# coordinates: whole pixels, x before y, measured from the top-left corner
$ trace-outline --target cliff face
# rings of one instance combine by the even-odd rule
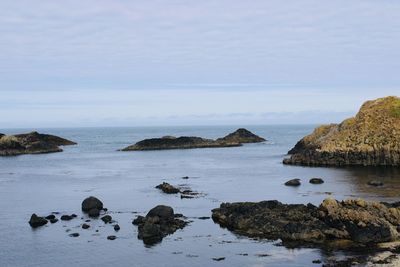
[[[308,165],[333,165],[396,166],[400,166],[400,98],[392,96],[365,102],[355,117],[347,119],[339,124],[324,125],[315,129],[313,133],[303,138],[288,152],[291,156],[283,161],[285,164]]]
[[[44,134],[40,134],[36,132],[30,132],[32,133],[13,135],[0,135],[0,156],[11,156],[25,154],[36,154],[43,153],[60,152],[63,150],[58,146],[70,145],[77,144],[71,141],[57,136]]]

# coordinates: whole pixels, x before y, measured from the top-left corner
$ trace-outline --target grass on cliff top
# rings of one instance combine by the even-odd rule
[[[0,138],[0,144],[6,145],[9,144],[13,143],[18,142],[18,140],[15,136],[9,135],[5,135],[1,137]]]
[[[398,97],[394,102],[393,100],[393,105],[390,110],[390,113],[393,117],[400,118],[400,100]]]

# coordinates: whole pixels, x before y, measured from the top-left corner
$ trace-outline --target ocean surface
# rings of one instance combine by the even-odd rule
[[[58,135],[76,141],[78,145],[65,147],[64,152],[38,155],[27,155],[0,158],[0,266],[167,266],[320,266],[311,262],[317,259],[327,262],[332,258],[344,257],[356,252],[322,250],[313,248],[289,249],[281,245],[280,241],[256,240],[236,235],[209,220],[201,220],[196,217],[211,216],[211,210],[218,207],[222,202],[276,200],[287,203],[309,203],[318,204],[327,197],[339,199],[360,197],[372,200],[400,201],[400,170],[387,168],[326,168],[286,166],[281,163],[287,151],[302,137],[311,132],[315,125],[289,126],[249,126],[245,128],[269,140],[264,143],[245,145],[241,147],[135,152],[122,152],[117,150],[145,138],[169,135],[189,135],[210,138],[222,137],[240,126],[112,128],[36,129],[40,132]],[[187,227],[174,233],[155,246],[147,247],[137,237],[137,227],[130,222],[138,215],[145,215],[147,211],[158,204],[171,205],[177,213],[185,214],[191,222]],[[91,228],[85,231],[80,228],[83,215],[80,210],[82,200],[91,195],[100,198],[122,229],[116,234],[111,225],[106,225],[100,220],[91,222]],[[64,214],[76,213],[79,217],[68,222],[59,221],[55,224],[33,229],[29,226],[28,221],[32,213],[45,216],[53,212]],[[184,185],[205,195],[192,199],[182,199],[177,195],[166,195],[153,187],[165,181],[175,185]],[[297,188],[287,187],[282,184],[292,178],[301,178],[304,184]],[[321,186],[307,183],[311,177],[321,177],[326,181]],[[33,129],[0,129],[1,133],[18,133],[31,131]],[[381,180],[386,184],[382,187],[373,187],[366,185],[369,180]],[[112,242],[105,237],[114,233],[118,238]],[[73,232],[79,232],[81,236],[74,238],[68,236]],[[223,261],[215,261],[211,258],[226,257]],[[189,175],[187,181],[181,178]]]

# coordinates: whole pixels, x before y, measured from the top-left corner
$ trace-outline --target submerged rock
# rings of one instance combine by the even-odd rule
[[[397,203],[393,204],[374,202],[367,202],[361,199],[347,200],[340,202],[333,199],[325,199],[318,208],[311,204],[306,205],[300,204],[283,204],[275,200],[258,202],[224,203],[219,208],[212,210],[212,217],[215,222],[228,229],[250,237],[260,237],[274,240],[280,239],[286,242],[294,242],[320,244],[331,241],[340,240],[349,240],[356,244],[362,244],[386,242],[398,240],[400,235],[398,227],[400,223],[400,208]]]
[[[169,206],[159,205],[150,210],[146,216],[147,217],[139,216],[132,222],[134,225],[138,225],[138,238],[142,240],[146,245],[150,245],[155,244],[162,241],[165,236],[172,234],[179,229],[183,229],[188,223],[180,219],[175,218],[173,209]]]
[[[105,223],[106,223],[106,224],[111,222],[112,221],[112,217],[110,215],[106,215],[102,217],[101,216],[101,220]]]
[[[76,143],[66,139],[57,136],[44,134],[40,134],[37,132],[30,132],[32,133],[13,135],[6,135],[0,134],[0,156],[12,156],[24,154],[37,154],[44,153],[61,152],[62,150],[59,146],[75,145]]]
[[[291,157],[284,159],[283,163],[287,164],[302,165],[339,165],[388,166],[400,166],[400,98],[392,96],[365,102],[355,117],[346,120],[339,124],[324,125],[315,129],[313,133],[303,138],[288,153]]]
[[[63,221],[68,221],[73,219],[74,217],[71,215],[63,215],[59,218]]]
[[[122,149],[122,151],[132,151],[139,150],[137,151],[148,150],[180,149],[202,148],[206,148],[229,147],[240,146],[244,143],[249,143],[262,142],[266,140],[256,135],[245,129],[242,128],[222,138],[217,139],[217,140],[201,138],[201,137],[188,136],[174,137],[169,136],[167,137],[146,139],[138,142],[135,144]]]
[[[37,216],[36,214],[32,214],[30,219],[29,222],[29,223],[32,228],[36,228],[44,225],[48,223],[48,222],[45,218]]]
[[[169,184],[169,183],[164,182],[161,184],[156,186],[156,188],[162,190],[164,193],[169,194],[176,194],[180,192],[180,189]]]
[[[290,180],[286,182],[285,183],[286,186],[300,186],[301,184],[301,180],[299,179],[293,179],[291,180]]]
[[[82,225],[82,229],[86,229],[90,228],[90,225],[89,225],[85,223]]]
[[[96,218],[99,217],[100,213],[100,210],[96,208],[89,210],[88,215],[88,216],[92,218]]]
[[[103,204],[98,198],[91,196],[85,199],[84,199],[81,205],[82,211],[87,212],[88,212],[93,209],[103,210]]]

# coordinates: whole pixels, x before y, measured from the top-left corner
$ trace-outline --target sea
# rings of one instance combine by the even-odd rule
[[[65,266],[260,266],[320,266],[328,263],[333,259],[344,259],[364,252],[313,248],[292,248],[283,246],[280,240],[267,240],[253,239],[238,235],[220,227],[211,220],[198,217],[211,217],[211,210],[226,202],[278,200],[284,203],[311,203],[318,205],[326,198],[344,199],[353,198],[392,202],[400,200],[400,170],[395,168],[376,168],[362,167],[342,168],[286,166],[282,164],[282,160],[299,139],[312,132],[316,125],[277,125],[255,126],[234,125],[230,126],[141,127],[105,128],[0,129],[1,133],[12,134],[36,131],[56,135],[75,141],[79,145],[63,147],[64,151],[59,153],[0,157],[0,267]],[[208,138],[221,137],[243,127],[268,140],[262,143],[246,144],[240,147],[124,152],[118,150],[146,138],[166,136],[198,136]],[[164,238],[161,243],[147,247],[137,237],[138,231],[131,221],[139,215],[144,215],[153,207],[160,204],[172,206],[175,212],[183,214],[190,222],[188,226]],[[106,225],[100,220],[91,220],[89,229],[83,230],[80,225],[88,218],[81,211],[81,201],[88,196],[95,196],[102,200],[109,213],[122,229],[116,233],[111,225]],[[33,229],[27,224],[32,213],[45,216],[53,212],[61,214],[78,214],[77,218],[67,222],[63,221]],[[170,195],[160,192],[155,186],[165,181],[173,185],[188,187],[201,194],[194,199],[181,199],[179,195]],[[286,180],[300,178],[303,184],[296,188],[284,186]],[[308,180],[314,177],[324,178],[325,183],[320,185],[309,184]],[[383,187],[374,187],[367,184],[371,179],[385,182]],[[117,240],[107,240],[107,235],[117,235]],[[69,233],[79,232],[80,237],[70,237]],[[321,260],[319,264],[311,263],[316,260]]]

